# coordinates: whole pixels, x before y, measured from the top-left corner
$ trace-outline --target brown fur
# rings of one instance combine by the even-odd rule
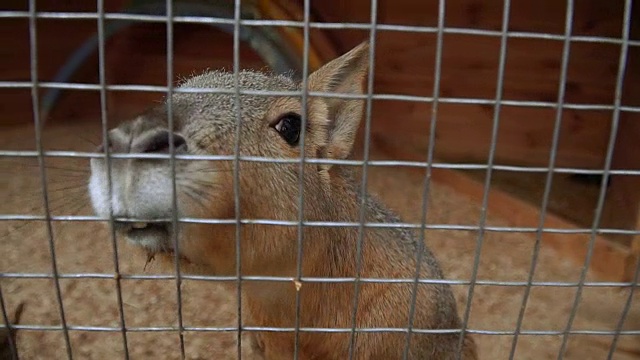
[[[177,93],[172,98],[175,128],[187,141],[190,154],[233,155],[236,129],[235,96],[231,94],[211,94]],[[256,162],[239,162],[241,218],[298,221],[299,164]],[[193,218],[234,219],[233,161],[176,161],[176,181],[179,215]],[[306,221],[359,222],[361,198],[359,182],[346,166],[307,164],[304,170],[304,217]],[[345,159],[350,155],[363,110],[363,101],[309,97],[304,155],[314,158]],[[289,146],[270,126],[284,113],[302,111],[300,98],[250,95],[241,95],[242,124],[240,130],[240,155],[283,158],[300,157],[300,147]],[[298,248],[297,226],[246,224],[241,226],[241,262],[243,275],[295,277]],[[356,276],[356,246],[359,238],[358,227],[305,226],[303,232],[302,277],[344,278]],[[361,276],[367,278],[414,278],[416,268],[417,236],[410,231],[398,228],[367,228],[363,234]],[[166,217],[166,206],[156,205],[148,191],[155,191],[162,197],[162,186],[155,185],[168,175],[166,162],[116,159],[114,163],[114,191],[124,193],[115,216],[146,217]],[[180,255],[213,275],[236,275],[236,225],[182,223],[179,228]],[[318,328],[351,328],[354,293],[354,283],[303,282],[299,290],[301,302],[300,326]],[[413,283],[361,283],[358,300],[357,327],[407,328]],[[242,287],[249,318],[244,321],[247,326],[294,327],[296,287],[293,282],[244,281]],[[361,94],[368,67],[368,44],[364,43],[310,75],[307,82],[311,91]],[[414,325],[415,329],[458,329],[461,324],[450,287],[445,284],[421,284],[418,288]],[[300,359],[343,359],[349,354],[350,333],[316,333],[302,332],[299,339]],[[357,334],[354,349],[355,359],[400,359],[405,345],[406,333],[371,332]],[[414,334],[411,338],[410,359],[454,359],[460,334]],[[112,131],[112,138],[131,152],[137,139],[152,131],[167,126],[166,107],[161,106]],[[262,332],[256,335],[256,346],[266,359],[291,359],[294,349],[294,333]],[[240,89],[288,91],[301,89],[300,85],[287,77],[246,71],[239,74]],[[234,88],[233,74],[220,72],[209,72],[187,80],[181,87],[211,87]],[[366,221],[380,223],[399,222],[398,218],[373,197],[366,195]],[[441,271],[434,256],[426,248],[421,265],[421,278],[442,279]],[[94,158],[92,165],[93,192],[100,192],[98,183],[104,185],[104,162]],[[463,359],[477,359],[476,346],[468,335],[464,340]],[[152,252],[171,247],[166,238],[159,246],[145,247]],[[94,206],[99,213],[105,213],[105,204],[94,197]]]

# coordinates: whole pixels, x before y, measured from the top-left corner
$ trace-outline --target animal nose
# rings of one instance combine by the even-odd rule
[[[96,148],[96,152],[103,153],[105,149],[106,145],[111,153],[127,153],[129,146],[129,142],[127,138],[120,133],[115,130],[112,130],[107,133],[106,141],[102,143]]]
[[[170,153],[170,141],[173,141],[174,149],[176,153],[186,152],[187,148],[187,144],[185,138],[176,133],[171,134],[168,130],[161,130],[145,138],[141,139],[141,141],[133,144],[132,152],[151,153]]]
[[[187,150],[187,144],[185,138],[179,134],[174,132],[172,135],[168,130],[163,129],[144,133],[142,135],[136,136],[132,139],[117,132],[113,132],[109,133],[106,143],[111,152],[120,153],[170,153],[170,141],[173,141],[175,154],[185,153]],[[104,143],[97,147],[96,152],[104,152]]]

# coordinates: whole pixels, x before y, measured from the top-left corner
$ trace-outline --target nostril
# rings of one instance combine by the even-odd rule
[[[186,150],[187,148],[186,140],[181,136],[177,134],[174,133],[173,140],[174,144],[174,148],[177,150],[179,149]]]
[[[150,138],[142,148],[142,152],[149,153],[170,152],[170,133],[167,131],[161,131]],[[180,134],[173,133],[173,140],[174,150],[177,152],[181,151],[185,151],[187,146],[186,141]]]

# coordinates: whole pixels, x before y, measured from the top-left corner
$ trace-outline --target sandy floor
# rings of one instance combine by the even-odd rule
[[[55,222],[53,228],[57,263],[60,273],[113,273],[114,266],[111,240],[104,225],[88,222]],[[119,326],[115,281],[111,279],[74,278],[59,280],[67,322],[76,326]],[[51,273],[51,263],[46,225],[41,222],[1,221],[0,226],[0,273]],[[122,292],[126,325],[130,327],[145,326],[173,326],[176,321],[176,285],[172,280],[122,280]],[[484,238],[478,276],[479,280],[522,281],[527,279],[533,245],[530,237],[522,234],[488,232]],[[42,214],[40,184],[35,160],[0,157],[0,214]],[[185,326],[235,326],[235,298],[214,282],[185,280],[182,291]],[[26,305],[22,320],[23,325],[57,325],[61,322],[52,279],[1,278],[2,294],[10,312],[22,302]],[[476,330],[514,331],[524,287],[477,285],[473,295],[469,327]],[[407,221],[419,221],[422,177],[414,172],[388,168],[374,168],[370,170],[369,190],[378,194]],[[90,214],[83,187],[86,175],[85,160],[59,159],[48,162],[51,206],[55,215]],[[533,287],[524,319],[523,330],[560,331],[565,328],[576,291],[574,287]],[[586,287],[573,325],[575,330],[610,331],[616,327],[629,292],[607,287]],[[467,280],[471,276],[477,233],[461,231],[427,231],[426,241],[441,261],[448,279]],[[439,224],[477,224],[480,209],[442,184],[432,184],[428,222]],[[123,353],[122,335],[118,332],[74,331],[69,332],[75,358],[102,359],[121,358]],[[179,359],[179,342],[176,332],[128,332],[128,349],[132,359]],[[187,332],[184,337],[188,359],[235,359],[235,334],[219,332]],[[64,339],[60,332],[25,330],[18,333],[18,344],[22,359],[66,358]],[[93,148],[89,140],[97,138],[100,130],[95,125],[73,126],[52,126],[45,135],[48,148],[87,150]],[[542,247],[535,281],[577,281],[581,269],[559,257],[550,249]],[[565,355],[565,359],[606,359],[612,336],[571,335]],[[520,336],[515,359],[556,359],[563,336],[529,336]],[[482,359],[508,359],[512,340],[511,335],[476,335]],[[144,268],[144,261],[125,244],[120,244],[120,270],[127,274],[170,273],[171,269]],[[33,149],[33,131],[28,127],[0,131],[0,149]],[[640,359],[640,336],[621,336],[615,359]],[[625,330],[640,330],[640,296],[636,296],[624,325]],[[462,312],[468,299],[466,286],[454,286]],[[505,225],[501,219],[489,216],[490,225]]]

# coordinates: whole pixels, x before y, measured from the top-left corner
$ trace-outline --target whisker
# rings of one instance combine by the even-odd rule
[[[81,135],[78,135],[78,138],[87,142],[96,147],[100,146],[94,141]]]
[[[53,207],[50,206],[49,210],[50,214],[54,214],[59,212],[64,213],[66,213],[69,209],[69,207],[74,206],[77,204],[82,202],[81,199],[74,197],[71,198],[63,198],[59,200],[62,201],[62,202]]]
[[[185,181],[193,183],[210,184],[216,184],[219,182],[214,181],[211,179],[196,177],[187,177],[183,178]]]
[[[221,185],[217,183],[213,182],[207,182],[197,179],[190,179],[190,183],[193,184],[197,185],[200,187],[205,188],[211,191],[219,190],[221,187]]]
[[[75,200],[66,204],[66,206],[58,212],[59,211],[52,211],[51,214],[55,216],[74,216],[78,214],[80,210],[84,210],[87,206],[85,202],[76,200]]]
[[[184,194],[188,196],[191,199],[204,210],[207,210],[207,207],[203,199],[206,199],[206,196],[202,196],[205,195],[198,191],[199,190],[188,185],[182,185],[181,188]]]
[[[70,190],[72,196],[68,196],[50,197],[49,200],[49,208],[50,212],[59,211],[57,210],[63,209],[65,205],[70,204],[74,201],[86,200],[87,199],[80,196],[77,196],[79,189],[77,190]],[[43,210],[44,205],[42,202],[42,198],[39,198],[41,204],[33,206],[33,207],[29,209],[32,213],[39,209],[44,213],[44,208]],[[60,204],[59,201],[64,201]]]
[[[89,200],[77,194],[74,196],[65,196],[49,197],[49,208],[52,213],[61,209],[64,209],[64,205],[71,202],[72,200],[85,201]],[[20,213],[28,214],[33,215],[44,215],[44,209],[42,199],[43,198],[33,197],[29,201],[29,207],[27,208],[20,209]]]
[[[47,179],[47,185],[46,183],[47,190],[70,188],[70,189],[75,188],[82,188],[86,189],[88,182],[81,179]],[[37,186],[37,190],[42,191],[42,187],[39,183]]]
[[[88,204],[85,202],[78,202],[74,208],[70,211],[69,211],[67,215],[70,216],[75,216],[79,214],[80,214],[81,210],[83,210],[88,207]],[[74,221],[73,220],[69,221],[66,222],[70,223],[78,223],[78,221]]]
[[[46,170],[57,170],[75,173],[89,174],[90,173],[89,169],[77,168],[67,168],[45,165]],[[39,168],[39,166],[37,165],[26,165],[29,167],[34,167]]]
[[[49,193],[62,191],[67,190],[80,190],[86,191],[86,188],[83,186],[87,184],[80,183],[76,183],[78,184],[70,184],[70,186],[61,186],[63,187],[57,186],[58,187],[54,186],[47,185],[47,189]],[[62,184],[63,183],[59,183],[58,185]]]
[[[81,209],[82,211],[86,206],[86,204],[82,203],[76,203],[72,205],[71,205],[65,213],[66,216],[75,216],[79,214],[80,214]],[[80,226],[86,225],[84,221],[82,222],[71,220],[66,220],[64,221],[59,221],[54,223],[57,225],[66,226],[72,224]]]
[[[12,236],[20,236],[20,242],[22,243],[29,240],[30,239],[37,235],[36,231],[31,232],[31,234],[23,234],[18,232],[23,228],[28,225],[34,225],[34,226],[39,222],[37,221],[26,221],[25,223],[20,225],[13,229],[5,231],[0,238],[4,239],[8,238]]]
[[[12,229],[10,229],[4,232],[2,236],[2,238],[4,238],[9,237],[12,233],[17,232],[29,225],[33,225],[40,221],[30,220],[28,221],[23,221],[25,222],[21,224]]]
[[[37,158],[29,159],[27,160],[25,159],[2,159],[2,162],[9,164],[16,167],[37,168],[41,167]],[[65,167],[59,168],[62,170],[78,170],[82,169],[88,171],[89,169],[87,160],[82,161],[78,160],[73,161],[63,161],[68,164],[78,165],[78,166],[69,168]],[[58,169],[58,167],[52,163],[60,162],[60,159],[46,158],[44,166],[49,169]]]
[[[207,183],[190,180],[185,182],[180,182],[181,186],[183,186],[193,191],[200,196],[204,198],[210,197],[212,193],[220,188],[220,184],[211,183]]]
[[[67,190],[71,191],[72,190],[81,190],[87,192],[88,192],[87,185],[87,184],[82,182],[78,183],[58,182],[59,183],[49,184],[47,186],[47,191],[50,193],[56,193]],[[37,189],[41,191],[43,189]],[[67,186],[64,185],[69,185]]]
[[[48,183],[60,183],[64,182],[69,183],[72,181],[74,181],[78,183],[85,183],[90,179],[89,176],[81,175],[76,175],[74,174],[70,175],[60,176],[57,174],[53,175],[53,174],[47,178]]]
[[[199,198],[204,199],[211,199],[212,197],[211,193],[214,193],[218,191],[214,189],[216,188],[211,188],[203,189],[202,186],[185,185],[183,188],[189,189],[192,193],[198,196]]]
[[[47,189],[50,205],[53,200],[57,200],[71,196],[74,197],[81,195],[81,193],[86,193],[86,189],[82,187],[72,187],[67,189],[61,188],[57,188],[47,187]],[[42,202],[42,189],[38,188],[31,193],[26,195],[19,195],[21,198],[24,197],[28,199],[36,199]]]
[[[13,229],[13,231],[8,231],[3,234],[2,239],[10,236],[12,232],[17,232],[22,229],[26,226],[30,225],[34,225],[39,222],[44,223],[40,221],[28,221],[23,224]],[[81,209],[86,205],[84,204],[75,205],[70,213],[70,217],[78,214]],[[34,231],[30,234],[25,236],[26,235],[21,235],[21,241],[28,241],[40,233]],[[60,238],[61,228],[54,226],[52,230],[53,230],[53,234],[55,239]]]
[[[195,169],[188,171],[183,172],[186,173],[207,173],[226,172],[231,172],[232,170],[227,169],[207,168],[198,168],[200,169]]]
[[[176,181],[179,181],[188,183],[192,183],[196,181],[199,181],[207,183],[208,182],[212,182],[211,179],[204,178],[196,176],[191,176],[190,177],[188,173],[180,173],[176,174]]]
[[[78,174],[59,173],[55,172],[47,171],[47,179],[46,179],[48,183],[55,183],[75,181],[81,181],[89,179],[89,174],[82,175]],[[39,178],[40,174],[39,170],[34,169],[33,171],[23,171],[16,169],[0,169],[0,173],[11,175],[15,177],[19,177],[29,179]]]

